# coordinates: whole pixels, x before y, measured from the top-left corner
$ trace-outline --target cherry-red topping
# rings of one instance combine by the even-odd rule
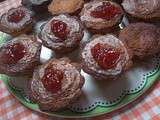
[[[93,57],[101,68],[107,70],[105,69],[110,69],[115,67],[117,62],[118,62],[118,60],[120,56],[120,52],[117,50],[113,48],[106,48],[106,46],[102,44],[99,43],[95,45],[91,50],[92,55]]]
[[[45,73],[42,79],[42,82],[45,88],[49,91],[53,93],[54,93],[58,92],[61,88],[61,80],[63,79],[63,75],[64,73],[62,71],[55,69],[51,67],[47,67],[49,68],[46,68]]]
[[[51,29],[55,36],[61,39],[61,40],[65,40],[67,37],[68,32],[67,25],[67,24],[61,21],[57,20],[53,20],[51,23]]]
[[[3,63],[8,64],[14,64],[18,62],[19,60],[23,58],[26,52],[24,45],[20,43],[15,43],[15,44],[7,46],[3,52],[2,55],[2,59],[1,59]]]
[[[11,14],[8,16],[8,21],[11,22],[17,23],[21,21],[24,17],[25,16],[25,12],[21,10],[17,10],[15,11]]]
[[[116,7],[109,2],[103,2],[102,5],[101,5],[97,7],[92,11],[91,12],[90,14],[92,17],[99,18],[107,20],[111,20],[115,15],[122,13],[122,10],[120,8]]]

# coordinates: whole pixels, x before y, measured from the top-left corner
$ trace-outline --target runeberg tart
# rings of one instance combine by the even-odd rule
[[[80,21],[75,17],[69,16],[70,15],[65,15],[61,14],[63,15],[55,16],[50,20],[46,23],[41,26],[41,32],[39,33],[39,37],[42,41],[42,42],[46,47],[50,48],[56,52],[63,53],[69,52],[73,50],[74,49],[79,46],[81,39],[82,41],[83,35],[83,27]]]
[[[70,60],[66,58],[63,58],[59,59],[53,59],[51,60],[47,63],[37,68],[34,72],[33,77],[30,83],[29,88],[29,94],[28,92],[29,97],[31,100],[39,105],[41,110],[48,111],[57,111],[67,107],[71,104],[80,96],[82,87],[84,83],[84,79],[81,75],[80,73],[80,69],[78,69],[77,65],[74,64],[70,62]]]
[[[109,34],[106,35],[96,35],[91,38],[91,40],[82,47],[81,57],[82,57],[83,70],[87,73],[92,75],[97,79],[103,79],[105,80],[110,79],[114,79],[124,71],[130,68],[132,64],[131,58],[132,60],[132,55],[131,51],[127,48],[126,44],[114,36]]]
[[[57,15],[66,13],[67,14],[77,15],[80,11],[83,6],[84,2],[84,0],[53,0],[52,2],[48,7],[49,12],[53,15]]]
[[[118,29],[119,22],[120,23],[121,23],[123,16],[124,13],[123,10],[120,5],[116,3],[111,1],[102,0],[96,1],[96,0],[85,4],[83,9],[82,10],[80,14],[80,18],[83,23],[84,21],[85,26],[93,33],[100,33],[100,34],[114,31],[114,30]]]
[[[41,43],[38,42],[35,36],[33,36],[21,35],[21,36],[14,38],[3,45],[0,49],[0,72],[1,74],[5,74],[13,76],[20,75],[27,75],[32,74],[34,67],[37,67],[35,66],[39,65],[40,57]]]
[[[120,32],[119,38],[124,41],[125,41],[128,47],[133,51],[133,55],[141,59],[145,59],[145,57],[153,56],[154,55],[160,51],[160,28],[152,24],[146,23],[133,23],[131,24],[130,24],[122,30]]]
[[[137,21],[151,21],[151,22],[159,20],[158,21],[160,20],[160,0],[123,0],[123,1],[122,5],[124,9],[128,14],[129,18],[132,22]]]
[[[17,36],[21,34],[31,32],[32,30],[32,25],[34,21],[34,16],[33,12],[32,12],[26,8],[21,6],[17,8],[14,8],[10,9],[7,13],[3,14],[0,19],[0,31],[10,34],[13,36]]]

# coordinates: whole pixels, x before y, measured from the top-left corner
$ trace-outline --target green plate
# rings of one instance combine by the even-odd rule
[[[16,99],[22,103],[25,106],[33,110],[34,111],[36,111],[46,115],[58,117],[71,118],[80,118],[91,117],[100,115],[109,113],[121,108],[132,102],[142,95],[143,94],[152,86],[159,76],[160,75],[160,71],[159,62],[154,69],[153,68],[152,72],[147,73],[147,75],[145,78],[146,81],[142,89],[139,90],[130,94],[126,94],[118,103],[111,105],[107,106],[97,105],[95,108],[85,112],[73,112],[73,111],[68,109],[63,111],[55,112],[44,112],[40,110],[38,105],[30,102],[25,96],[23,92],[19,90],[15,89],[9,84],[10,79],[9,77],[4,75],[0,75],[0,79],[2,79],[6,86],[10,92],[10,93],[14,95]],[[0,41],[1,45],[10,37],[3,33],[0,33]]]
[[[4,82],[6,86],[10,92],[10,93],[14,95],[16,99],[22,103],[25,106],[35,111],[37,111],[44,114],[51,116],[61,117],[70,118],[78,118],[91,117],[100,115],[108,113],[113,112],[113,111],[125,106],[130,103],[137,99],[139,97],[143,94],[152,86],[159,76],[160,75],[160,71],[158,70],[154,75],[147,78],[147,82],[144,88],[140,91],[134,94],[128,95],[127,95],[117,104],[110,107],[105,107],[97,106],[96,108],[91,111],[84,113],[79,113],[73,112],[69,110],[67,110],[59,112],[44,112],[40,111],[38,106],[37,104],[33,104],[27,101],[26,99],[20,91],[16,90],[9,85],[9,78],[7,76],[3,75],[0,76],[0,80],[1,78]]]

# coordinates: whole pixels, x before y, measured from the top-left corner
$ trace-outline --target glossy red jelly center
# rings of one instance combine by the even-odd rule
[[[15,44],[7,46],[4,51],[2,55],[2,62],[6,64],[14,64],[18,62],[19,60],[23,58],[26,52],[24,45],[20,43],[15,43]]]
[[[120,8],[116,7],[109,2],[103,2],[102,5],[101,5],[97,7],[92,11],[91,11],[90,15],[95,18],[99,18],[103,19],[108,20],[112,19],[115,15],[120,14],[122,12]]]
[[[61,21],[57,20],[53,20],[51,23],[51,29],[55,36],[63,40],[65,40],[67,37],[68,32],[67,28],[67,24]]]
[[[11,15],[8,16],[8,21],[11,22],[17,23],[21,21],[24,17],[25,16],[25,12],[21,10],[16,10],[18,11],[14,11]]]
[[[59,70],[49,67],[47,69],[46,67],[45,73],[42,79],[42,82],[45,88],[49,91],[53,93],[54,93],[58,92],[61,88],[61,81],[63,78],[63,72]]]
[[[101,68],[107,70],[105,69],[110,69],[115,67],[117,62],[118,62],[119,56],[120,58],[120,53],[119,51],[112,48],[106,48],[105,45],[99,43],[95,45],[91,50],[92,55],[93,57]]]

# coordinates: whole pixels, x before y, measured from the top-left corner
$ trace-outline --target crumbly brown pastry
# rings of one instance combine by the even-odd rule
[[[82,10],[80,14],[80,18],[82,22],[84,22],[85,25],[91,32],[96,33],[100,33],[100,34],[104,33],[111,32],[116,29],[118,28],[118,26],[122,19],[123,15],[123,11],[120,5],[116,3],[111,1],[101,0],[96,0],[85,4],[83,9]]]
[[[152,56],[157,53],[160,49],[160,28],[154,25],[145,23],[132,23],[134,24],[129,24],[127,27],[122,30],[121,31],[119,37],[121,40],[125,41],[129,48],[133,51],[133,55],[139,58],[144,59],[145,57]]]
[[[160,0],[124,0],[122,4],[124,9],[125,9],[125,11],[129,14],[129,18],[133,21],[135,19],[142,20],[151,21],[156,20],[160,20]]]
[[[91,39],[82,49],[81,55],[83,63],[83,70],[87,73],[92,75],[100,80],[103,79],[105,80],[115,78],[130,67],[131,67],[132,63],[131,58],[132,60],[132,55],[131,51],[127,48],[126,44],[124,43],[114,36],[109,34],[103,36],[101,35],[96,35],[91,38]]]
[[[35,36],[33,36],[21,35],[21,36],[14,38],[3,45],[0,49],[0,73],[3,74],[11,75],[15,76],[22,75],[27,75],[32,74],[34,67],[37,67],[35,66],[39,65],[40,57],[41,43],[38,42]]]
[[[30,32],[32,29],[32,25],[34,21],[34,16],[33,12],[32,12],[24,7],[22,6],[21,6],[17,8],[13,8],[11,9],[6,13],[1,16],[0,23],[0,31],[10,34],[13,36],[17,36],[24,33]]]
[[[77,13],[77,11],[81,9],[83,7],[84,1],[85,0],[53,0],[52,2],[48,7],[49,12],[53,15],[56,15],[66,13],[70,14]]]
[[[75,65],[76,64],[71,63],[69,59],[65,58],[60,58],[62,59],[53,59],[51,60],[47,63],[41,66],[37,69],[35,71],[33,75],[33,77],[30,83],[30,87],[29,88],[30,92],[29,93],[29,97],[31,100],[39,105],[41,110],[50,111],[57,111],[67,107],[71,104],[79,97],[81,93],[81,89],[84,83],[84,78],[81,76],[80,71]]]
[[[70,52],[75,49],[75,48],[79,46],[81,39],[82,41],[83,35],[83,27],[80,21],[75,17],[69,16],[70,15],[65,15],[61,14],[63,15],[55,16],[41,27],[41,32],[39,33],[39,37],[42,41],[42,42],[46,47],[50,48],[55,51],[61,53],[65,53]]]

